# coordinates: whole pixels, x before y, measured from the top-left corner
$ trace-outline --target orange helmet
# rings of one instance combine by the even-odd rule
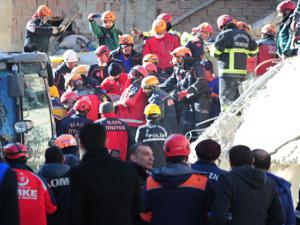
[[[152,75],[148,76],[147,76],[144,78],[143,79],[141,83],[141,87],[144,89],[149,89],[159,85],[160,83],[157,77]]]
[[[29,158],[29,154],[28,150],[26,146],[20,143],[16,142],[14,143],[10,143],[4,146],[3,149],[3,153],[5,158],[13,160],[21,159],[22,158],[27,159]]]
[[[173,134],[167,138],[164,144],[164,151],[165,155],[167,158],[181,156],[188,156],[190,153],[190,144],[188,140],[184,135],[180,134]]]
[[[196,28],[198,32],[199,31],[206,32],[210,34],[213,33],[213,27],[211,26],[212,25],[206,22],[204,22],[202,23]]]
[[[107,54],[108,56],[110,53],[110,49],[105,45],[100,45],[95,51],[95,55],[98,56],[103,54]]]
[[[275,35],[277,31],[275,30],[277,30],[275,25],[273,24],[267,24],[263,26],[261,30],[261,33],[264,34]]]
[[[158,19],[154,20],[152,25],[152,29],[155,34],[161,34],[165,31],[167,27],[166,22],[162,19]]]
[[[132,36],[128,34],[122,34],[124,35],[120,35],[119,38],[119,44],[122,45],[132,45],[134,44],[134,40]]]
[[[48,6],[44,5],[40,5],[37,10],[36,12],[39,17],[41,17],[45,16],[50,17],[52,15],[52,11]]]
[[[154,63],[148,62],[144,63],[143,62],[143,67],[146,69],[148,73],[155,73],[155,75],[158,71],[157,72],[157,67]]]
[[[80,65],[75,67],[74,67],[71,72],[72,78],[71,76],[71,80],[76,80],[81,79],[81,75],[87,75],[89,68],[89,66],[87,65]]]
[[[77,100],[74,106],[75,110],[81,112],[86,112],[90,111],[91,105],[89,101],[84,99],[81,99]]]
[[[101,19],[102,21],[107,20],[112,21],[114,23],[116,19],[115,13],[111,11],[106,11],[102,14]]]
[[[58,137],[57,138],[55,141],[55,145],[61,149],[72,146],[77,146],[77,144],[76,140],[72,135],[68,134],[63,134]]]
[[[157,65],[159,58],[158,60],[158,56],[155,54],[148,54],[144,56],[143,59],[143,63],[149,62],[154,63],[156,63]]]
[[[192,55],[192,54],[189,48],[184,47],[180,46],[182,47],[178,47],[171,52],[170,54],[175,57],[184,56],[186,56],[187,55],[191,57]]]
[[[251,26],[245,22],[241,21],[237,21],[237,27],[241,30],[245,30],[243,31],[250,32],[251,30]]]
[[[171,23],[173,18],[172,19],[172,15],[169,13],[163,13],[159,15],[158,14],[157,19],[161,19],[165,21],[167,23]]]

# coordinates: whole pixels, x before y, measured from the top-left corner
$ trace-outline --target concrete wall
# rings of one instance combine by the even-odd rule
[[[0,15],[0,51],[2,50],[4,51],[11,50],[9,49],[12,44],[12,30],[13,26],[12,26],[14,22],[13,18],[11,18],[12,12],[12,0],[1,0]]]

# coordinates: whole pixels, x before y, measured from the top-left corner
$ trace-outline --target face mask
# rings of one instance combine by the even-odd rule
[[[161,39],[166,35],[162,34],[155,34],[154,36],[158,39]]]

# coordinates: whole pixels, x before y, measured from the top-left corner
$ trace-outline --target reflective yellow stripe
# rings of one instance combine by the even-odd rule
[[[246,75],[247,74],[247,70],[243,70],[233,69],[222,69],[219,71],[223,74],[227,73],[227,74],[231,73],[229,74],[239,74]]]
[[[238,48],[232,48],[230,49],[224,49],[224,53],[232,53],[230,52],[239,53],[250,54],[254,54],[258,53],[258,48],[255,49],[257,50],[251,51],[246,49]]]

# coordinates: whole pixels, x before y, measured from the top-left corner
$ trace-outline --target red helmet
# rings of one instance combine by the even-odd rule
[[[188,140],[184,135],[180,134],[174,134],[170,136],[169,136],[165,142],[164,145],[164,151],[165,155],[167,158],[179,156],[188,156],[190,153],[190,144]]]
[[[96,49],[95,54],[97,56],[104,54],[105,54],[109,55],[110,53],[110,49],[105,45],[101,45]]]
[[[84,99],[81,99],[77,101],[74,107],[76,111],[83,112],[87,111],[88,112],[90,110],[91,106],[89,101]]]
[[[155,73],[155,75],[158,71],[157,70],[157,66],[154,64],[150,62],[147,62],[143,64],[143,66],[147,71],[149,73]]]
[[[217,25],[220,30],[222,30],[225,25],[226,25],[230,22],[234,22],[235,24],[235,21],[233,17],[229,15],[222,15],[218,17],[217,21]]]
[[[29,154],[28,150],[26,146],[20,143],[16,142],[17,143],[10,143],[3,147],[3,153],[6,159],[7,158],[13,160],[20,159],[22,158],[27,159],[29,158]]]
[[[63,93],[60,99],[63,104],[68,102],[66,101],[69,101],[76,102],[77,98],[77,96],[75,92],[71,91],[67,91]]]
[[[212,25],[206,22],[204,22],[202,23],[196,28],[198,32],[199,31],[206,32],[210,34],[213,33],[213,27],[211,26]]]
[[[294,11],[296,7],[296,5],[293,1],[289,0],[286,0],[282,2],[277,5],[277,11],[284,12],[285,10],[289,10]]]
[[[162,19],[163,20],[167,23],[171,23],[173,18],[172,19],[172,15],[169,13],[163,13],[159,15],[158,15],[157,19]]]
[[[130,70],[129,74],[130,74],[137,78],[142,77],[143,77],[147,76],[148,72],[147,71],[143,66],[137,65],[135,66]]]

